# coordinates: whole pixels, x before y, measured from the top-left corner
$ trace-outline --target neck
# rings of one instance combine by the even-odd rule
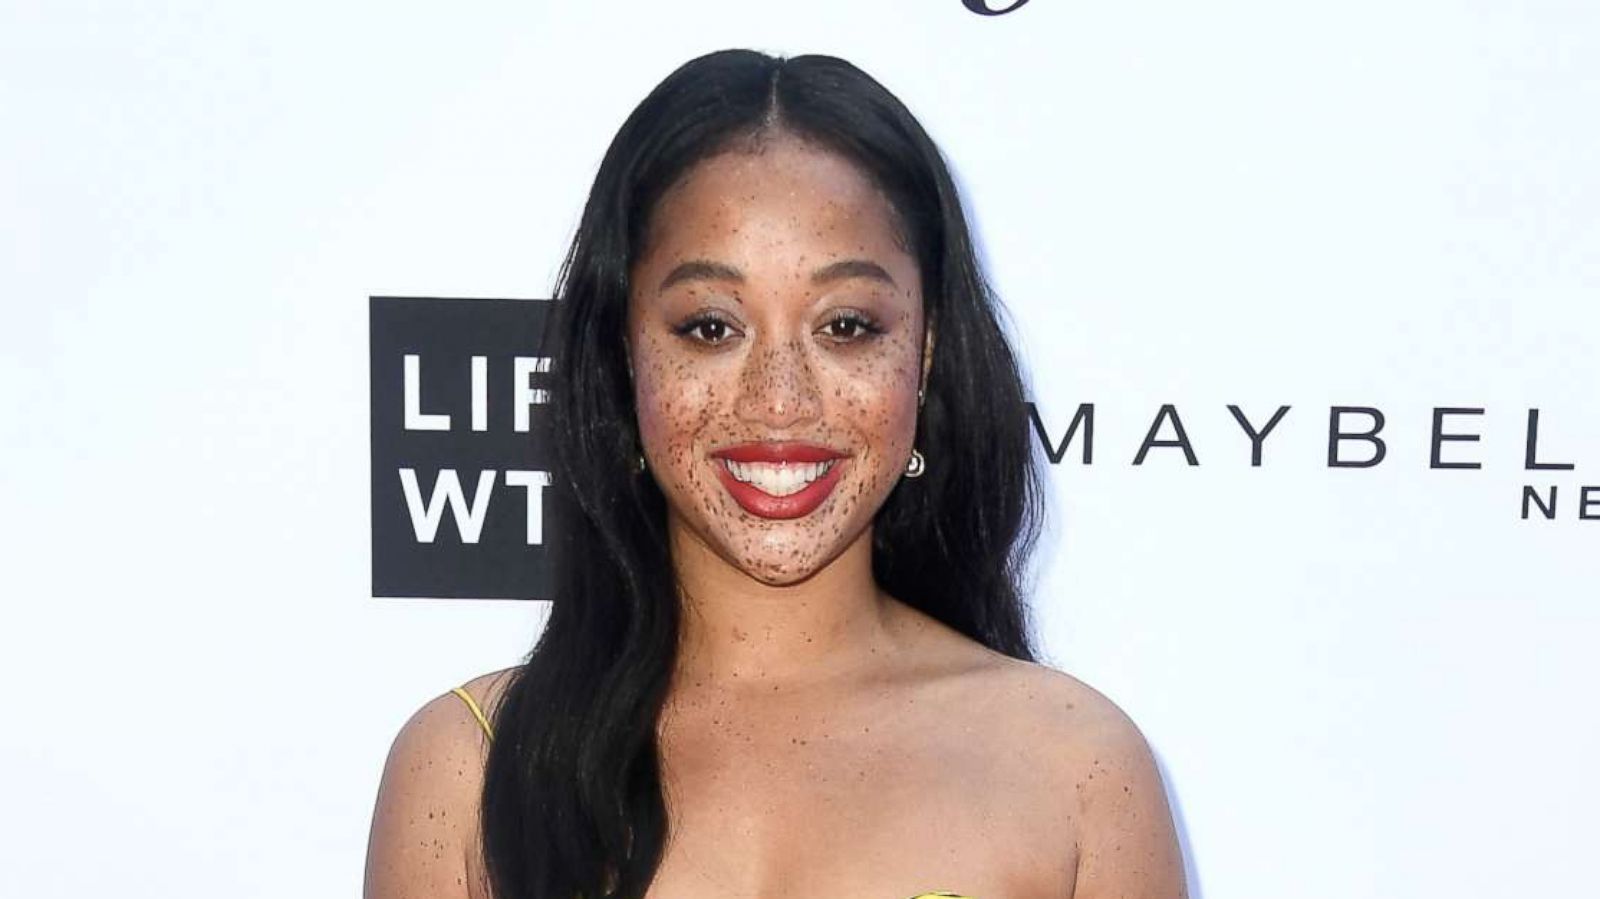
[[[834,560],[800,581],[776,585],[759,581],[721,557],[683,527],[672,528],[673,560],[684,604],[675,682],[696,689],[756,687],[767,690],[827,682],[863,670],[870,662],[883,660],[889,647],[892,599],[878,588],[871,574],[871,533],[870,528]]]

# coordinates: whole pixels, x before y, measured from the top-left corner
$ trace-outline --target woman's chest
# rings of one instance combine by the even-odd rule
[[[822,728],[797,721],[792,728],[771,721],[756,729],[704,729],[663,741],[664,780],[672,836],[647,899],[734,897],[785,899],[816,893],[877,899],[903,899],[924,892],[945,890],[980,899],[1071,896],[1076,865],[1072,789],[1037,764],[1036,754],[1008,745],[1002,736],[972,726],[894,727],[862,721]]]

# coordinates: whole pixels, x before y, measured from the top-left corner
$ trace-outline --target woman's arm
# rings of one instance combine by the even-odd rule
[[[1119,708],[1107,701],[1098,709],[1083,745],[1091,747],[1078,764],[1077,793],[1080,819],[1077,875],[1073,899],[1188,899],[1184,867],[1173,820],[1153,754],[1139,729]]]
[[[470,899],[467,853],[475,845],[485,743],[481,729],[463,702],[455,695],[447,693],[428,702],[409,719],[396,736],[385,763],[370,830],[363,895],[367,899]]]

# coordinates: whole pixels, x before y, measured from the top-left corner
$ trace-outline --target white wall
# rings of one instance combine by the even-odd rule
[[[1578,519],[1577,490],[1599,483],[1600,13],[1582,2],[1082,3],[1036,0],[1008,16],[976,17],[956,0],[484,4],[323,3],[8,4],[0,9],[0,484],[5,623],[0,638],[7,718],[0,748],[0,894],[20,896],[349,896],[358,892],[372,801],[389,739],[417,704],[474,674],[516,662],[542,626],[542,604],[374,599],[369,596],[366,313],[369,294],[538,297],[546,293],[602,150],[629,109],[677,63],[724,45],[845,55],[881,79],[919,114],[961,174],[995,281],[1013,314],[1042,414],[1058,437],[1081,402],[1097,404],[1095,464],[1060,464],[1036,605],[1052,660],[1110,695],[1137,720],[1159,753],[1188,843],[1196,895],[1222,899],[1570,895],[1590,882],[1600,734],[1594,714],[1600,521]],[[1380,406],[1390,455],[1374,469],[1329,469],[1325,457],[1330,405]],[[1483,407],[1445,426],[1483,439],[1444,445],[1445,459],[1482,461],[1481,470],[1428,470],[1432,407]],[[1129,464],[1162,403],[1175,403],[1201,464],[1170,448]],[[1228,403],[1259,423],[1290,404],[1256,469]],[[1573,471],[1521,470],[1527,409],[1541,409],[1541,461],[1575,462]],[[1519,519],[1522,484],[1561,489],[1558,521]]]

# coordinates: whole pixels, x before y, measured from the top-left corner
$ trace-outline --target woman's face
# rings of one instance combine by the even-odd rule
[[[897,240],[890,205],[867,176],[846,159],[786,136],[767,143],[760,151],[725,152],[697,163],[656,205],[641,256],[631,274],[627,343],[646,463],[667,498],[674,537],[695,539],[750,577],[774,586],[803,579],[870,534],[872,518],[904,471],[912,448],[920,387],[932,336],[924,341],[921,285],[916,261]]]

